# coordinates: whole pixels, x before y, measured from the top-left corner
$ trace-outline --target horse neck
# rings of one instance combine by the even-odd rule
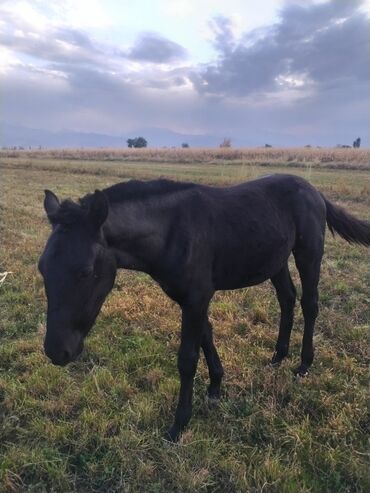
[[[111,205],[109,216],[107,221],[103,228],[103,232],[107,245],[114,253],[116,257],[118,267],[142,271],[150,273],[155,268],[155,264],[163,251],[165,243],[167,228],[165,216],[161,212],[159,207],[154,204],[147,204],[140,202],[130,202],[126,203],[118,203]]]

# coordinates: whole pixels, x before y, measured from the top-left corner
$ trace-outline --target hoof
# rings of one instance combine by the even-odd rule
[[[285,354],[284,356],[277,354],[279,353],[275,352],[272,357],[270,361],[270,366],[274,367],[278,367],[286,356]]]
[[[209,395],[207,394],[206,398],[206,402],[209,408],[215,408],[219,407],[220,401],[220,397],[216,395]]]
[[[168,442],[173,443],[174,443],[178,442],[181,436],[181,431],[178,427],[174,425],[170,429],[166,431],[163,438]]]
[[[308,368],[306,366],[302,365],[293,373],[295,373],[295,377],[300,380],[305,378],[308,376],[309,372]]]

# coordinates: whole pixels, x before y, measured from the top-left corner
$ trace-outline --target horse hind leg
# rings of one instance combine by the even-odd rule
[[[271,278],[272,283],[275,288],[281,312],[280,321],[279,332],[274,354],[273,355],[270,363],[274,366],[279,365],[284,358],[288,355],[290,339],[294,316],[294,310],[296,299],[296,290],[291,278],[288,265],[287,263],[281,270],[280,272]]]
[[[208,388],[208,397],[210,402],[217,402],[220,398],[220,388],[223,375],[224,374],[222,365],[218,354],[213,341],[213,329],[211,324],[207,318],[205,330],[202,337],[201,346],[203,350],[206,360],[209,372],[210,384]]]
[[[320,274],[321,261],[323,252],[323,248],[321,244],[317,249],[309,251],[305,250],[296,250],[294,254],[297,268],[300,275],[302,287],[302,293],[301,304],[304,320],[304,331],[302,343],[301,359],[301,363],[295,372],[297,376],[303,377],[307,375],[309,368],[312,364],[314,357],[313,339],[315,323],[319,311],[318,304],[319,297],[318,290],[318,286]]]

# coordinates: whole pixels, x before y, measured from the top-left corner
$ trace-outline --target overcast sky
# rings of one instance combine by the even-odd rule
[[[1,122],[51,130],[64,129],[117,135],[140,128],[151,127],[167,128],[182,133],[224,135],[254,146],[268,141],[275,145],[330,145],[350,143],[360,135],[364,145],[369,145],[369,32],[370,0],[186,0],[0,0],[0,42]]]

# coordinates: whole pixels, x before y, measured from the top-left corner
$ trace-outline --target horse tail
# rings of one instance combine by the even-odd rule
[[[358,219],[340,207],[333,204],[323,196],[326,206],[326,221],[329,229],[334,236],[336,232],[349,243],[355,243],[370,246],[370,222],[368,221]]]

